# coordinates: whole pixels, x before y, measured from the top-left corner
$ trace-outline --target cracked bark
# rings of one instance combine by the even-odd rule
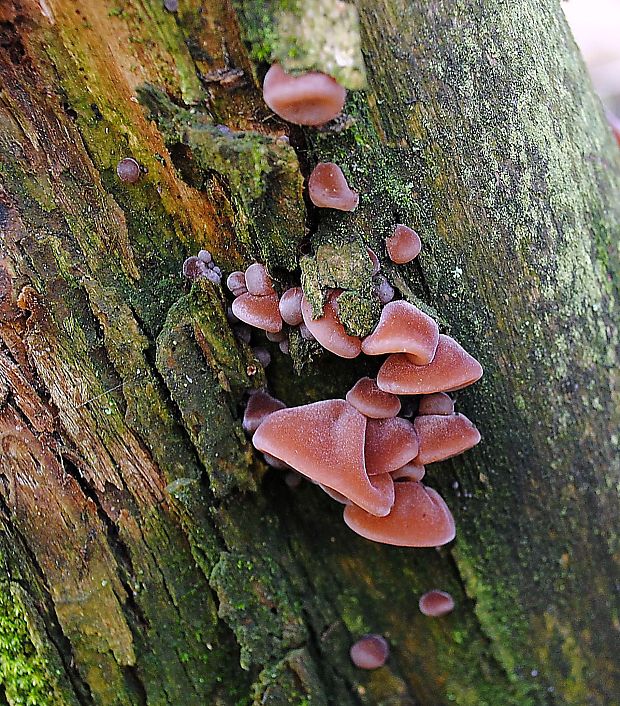
[[[71,704],[518,704],[611,704],[620,682],[612,643],[617,642],[618,324],[619,158],[556,2],[358,1],[369,90],[350,93],[346,111],[354,120],[342,132],[290,131],[291,148],[274,139],[287,128],[267,113],[258,88],[279,2],[185,0],[178,13],[167,13],[158,1],[9,0],[0,7],[0,574],[0,703]],[[393,222],[408,222],[420,232],[425,248],[414,266],[383,270],[408,299],[418,302],[485,364],[485,379],[457,400],[483,432],[483,444],[466,456],[429,469],[429,483],[444,493],[457,518],[457,542],[439,551],[394,549],[363,542],[343,527],[339,508],[308,484],[293,493],[255,457],[238,424],[245,392],[266,383],[291,405],[342,395],[360,373],[374,372],[373,361],[313,360],[299,377],[280,355],[264,373],[229,329],[222,292],[207,282],[189,291],[179,277],[183,258],[206,246],[226,272],[259,257],[286,283],[301,257],[309,297],[328,284],[350,290],[352,327],[365,327],[372,318],[365,245],[382,254],[382,242]],[[300,180],[319,158],[339,163],[363,198],[355,214],[305,213]],[[347,660],[350,641],[368,631],[387,634],[393,649],[388,668],[362,675]],[[451,591],[458,605],[452,616],[435,622],[418,614],[417,597],[432,586]],[[125,156],[134,156],[146,170],[138,185],[120,184],[114,167]],[[244,133],[230,140],[216,125]]]

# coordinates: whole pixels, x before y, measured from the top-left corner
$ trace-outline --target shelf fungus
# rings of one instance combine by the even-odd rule
[[[419,442],[418,462],[425,465],[431,463],[447,459],[460,454],[476,445],[480,440],[480,433],[470,420],[462,414],[452,414],[448,415],[432,415],[418,416],[414,421],[414,426]]]
[[[346,98],[346,89],[330,76],[320,72],[309,72],[297,76],[286,73],[279,64],[273,64],[266,73],[263,84],[263,98],[268,107],[281,118],[296,125],[320,126],[334,119],[342,112]]]
[[[353,664],[360,669],[372,670],[382,667],[386,662],[389,656],[389,646],[386,640],[383,636],[376,634],[365,635],[353,644],[350,649],[350,657]]]
[[[417,233],[410,228],[401,224],[397,224],[392,235],[386,238],[386,247],[388,255],[393,262],[397,264],[405,264],[411,261],[417,257],[421,249],[421,242]]]
[[[359,202],[359,194],[350,188],[346,179],[340,167],[333,162],[321,162],[313,169],[308,182],[308,190],[310,199],[315,206],[322,208],[329,208],[348,212],[356,209]]]
[[[255,263],[248,267],[245,272],[233,272],[227,279],[227,286],[236,298],[232,303],[232,313],[241,321],[253,327],[261,329],[274,335],[281,331],[283,323],[279,308],[279,299],[264,265]]]
[[[454,598],[447,592],[435,589],[422,595],[419,600],[419,609],[424,615],[432,617],[440,617],[449,613],[455,608]]]

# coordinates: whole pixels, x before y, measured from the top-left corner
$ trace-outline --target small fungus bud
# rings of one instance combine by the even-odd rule
[[[454,401],[448,394],[441,392],[428,395],[423,395],[419,402],[418,411],[418,415],[422,416],[431,415],[450,415],[454,413]]]
[[[384,637],[376,634],[370,634],[364,636],[350,647],[350,656],[351,660],[355,666],[362,669],[371,670],[382,667],[386,662],[389,656],[389,646]]]
[[[246,286],[245,273],[240,271],[235,271],[230,274],[227,279],[226,283],[228,288],[235,297],[240,296],[248,291]]]
[[[372,273],[371,271],[372,276],[377,275],[380,270],[381,266],[378,258],[374,251],[371,248],[367,247],[367,251],[372,264]]]
[[[278,410],[286,408],[286,405],[281,401],[273,397],[263,390],[258,390],[249,397],[244,414],[242,426],[247,433],[252,434],[257,430],[259,426],[269,415]]]
[[[135,183],[140,179],[141,171],[139,163],[135,159],[128,157],[121,160],[117,165],[117,174],[120,180],[126,183]]]
[[[245,286],[250,294],[258,296],[267,296],[272,295],[276,292],[273,287],[271,278],[268,273],[264,265],[258,263],[254,263],[245,270]]]
[[[208,269],[207,265],[195,256],[189,256],[184,262],[182,268],[183,275],[188,279],[193,281],[205,276]]]
[[[322,208],[330,208],[345,211],[353,211],[357,208],[359,201],[359,196],[357,192],[351,190],[339,165],[329,162],[317,164],[310,176],[308,184],[308,190],[311,201],[316,206]]]
[[[400,300],[389,303],[383,308],[379,322],[373,333],[366,337],[362,343],[362,351],[368,355],[381,355],[387,353],[405,352],[410,354],[419,365],[425,365],[431,362],[436,351],[439,339],[439,328],[435,321],[415,306],[405,301]]]
[[[393,234],[386,239],[386,246],[388,255],[392,261],[398,264],[405,264],[416,258],[421,249],[421,242],[417,233],[406,226],[400,224],[395,227]]]
[[[316,339],[324,348],[341,357],[348,358],[354,358],[360,354],[362,343],[359,337],[348,335],[337,316],[337,298],[342,290],[331,290],[323,309],[323,316],[317,319],[312,319],[312,307],[303,295],[302,300],[302,313],[305,325]]]
[[[331,77],[326,74],[318,72],[311,72],[296,76],[287,74],[279,64],[273,64],[268,71],[263,82],[263,98],[270,109],[284,120],[295,124],[317,126],[328,122],[341,113],[346,97],[346,90]]]
[[[198,253],[198,258],[203,262],[207,264],[212,263],[213,259],[211,253],[207,250],[201,249]]]
[[[364,377],[357,381],[353,387],[346,393],[346,400],[355,407],[363,414],[368,417],[377,419],[395,417],[401,409],[401,403],[398,397],[384,392],[379,389],[374,379]]]
[[[419,600],[419,609],[424,615],[432,617],[439,617],[448,614],[454,609],[455,605],[454,600],[449,593],[434,589],[422,595]]]
[[[419,441],[419,452],[417,461],[423,465],[447,459],[460,454],[476,445],[480,440],[480,433],[470,420],[462,414],[453,414],[449,415],[436,415],[418,416],[414,421],[414,425]]]
[[[425,467],[414,461],[413,461],[389,473],[394,481],[408,480],[411,481],[421,481],[425,474]]]
[[[384,276],[377,276],[374,281],[375,283],[375,293],[381,303],[385,305],[392,301],[395,295],[395,290]]]
[[[302,323],[303,319],[301,308],[302,300],[302,291],[301,287],[294,287],[286,290],[282,295],[279,302],[280,313],[284,321],[291,326],[296,326]]]

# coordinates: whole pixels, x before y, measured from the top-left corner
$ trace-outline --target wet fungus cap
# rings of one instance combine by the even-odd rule
[[[435,589],[422,595],[419,600],[419,609],[424,615],[432,617],[439,617],[448,614],[454,609],[455,605],[454,600],[450,594],[446,592]]]
[[[386,247],[388,255],[392,261],[398,264],[405,264],[416,258],[421,249],[421,242],[417,233],[410,228],[399,223],[395,228],[393,234],[386,239]]]
[[[254,263],[246,269],[244,276],[246,289],[249,293],[256,296],[267,296],[275,294],[275,290],[272,284],[272,281],[264,265],[259,263]]]
[[[324,124],[337,117],[343,109],[346,97],[346,89],[339,85],[336,80],[326,74],[318,72],[311,72],[295,76],[286,73],[279,64],[274,64],[268,70],[263,83],[263,99],[271,110],[286,121],[300,125],[316,126]]]
[[[240,271],[235,271],[230,274],[227,278],[226,283],[227,287],[235,297],[240,296],[248,291],[246,285],[245,277],[245,273]]]
[[[403,300],[388,302],[382,310],[379,322],[373,332],[362,341],[362,351],[368,355],[380,355],[388,353],[409,353],[418,365],[426,365],[432,361],[437,349],[439,338],[439,329],[437,323],[417,307]]]
[[[323,309],[323,316],[317,319],[312,319],[312,309],[306,298],[302,295],[302,304],[301,308],[304,322],[309,331],[324,348],[341,357],[348,358],[354,358],[360,354],[362,345],[361,339],[347,334],[337,315],[337,298],[342,290],[332,290],[329,294]]]
[[[379,389],[374,378],[363,377],[355,383],[355,385],[346,393],[346,400],[367,417],[379,419],[394,417],[399,413],[401,406],[401,402],[397,396],[386,393]]]
[[[417,461],[423,465],[447,459],[460,454],[476,445],[480,440],[480,433],[470,420],[462,414],[453,414],[449,415],[436,415],[418,416],[414,421],[414,426],[418,436],[419,446]]]
[[[316,165],[309,178],[308,185],[309,196],[314,205],[321,208],[330,208],[343,211],[353,211],[357,208],[359,201],[359,194],[350,188],[340,167],[333,162],[322,162]]]
[[[126,157],[117,163],[117,174],[120,180],[126,183],[135,183],[141,178],[141,169],[139,163],[134,159],[130,157]]]
[[[388,473],[397,469],[416,458],[418,451],[418,440],[414,425],[408,420],[398,417],[394,417],[387,419],[368,419],[365,442],[365,456],[366,468],[369,475]]]
[[[345,400],[327,400],[298,407],[283,409],[270,414],[258,428],[253,438],[255,448],[278,458],[309,478],[340,493],[370,513],[380,516],[388,514],[394,501],[394,484],[388,473],[371,480],[367,475],[364,459],[364,444],[367,419]]]
[[[344,510],[344,521],[353,531],[369,540],[397,546],[420,547],[436,547],[450,542],[455,536],[455,526],[453,517],[446,503],[436,491],[417,482],[403,482],[394,483],[395,500],[392,510],[387,516],[379,517],[372,515],[355,505],[347,505]]]
[[[382,390],[396,394],[428,394],[441,391],[448,392],[464,388],[476,382],[483,374],[482,366],[454,340],[448,336],[440,335],[436,352],[432,361],[426,365],[416,364],[411,356],[402,353],[390,355],[381,367],[377,376],[377,384]]]
[[[368,634],[361,638],[350,647],[350,656],[351,660],[356,667],[369,670],[380,668],[385,664],[389,656],[389,646],[385,638],[380,635],[374,634]]]
[[[276,294],[268,296],[256,296],[247,292],[236,297],[232,303],[232,311],[238,319],[252,326],[271,333],[278,333],[282,328],[282,321],[279,310],[278,303],[278,298]]]
[[[297,326],[303,322],[302,309],[301,311],[302,301],[302,291],[301,287],[294,287],[286,290],[280,298],[279,305],[280,313],[283,320],[288,324],[292,326]]]

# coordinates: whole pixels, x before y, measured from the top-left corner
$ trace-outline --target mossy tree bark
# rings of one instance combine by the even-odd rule
[[[620,178],[618,154],[556,1],[359,0],[360,33],[351,6],[317,0],[297,4],[263,0],[180,0],[178,13],[167,12],[159,0],[7,0],[0,5],[0,523],[0,703],[15,704],[491,704],[611,704],[618,695],[618,507],[620,406],[617,389]],[[407,298],[424,306],[486,366],[483,382],[459,395],[458,404],[480,427],[484,441],[475,451],[429,470],[429,483],[444,493],[457,519],[457,541],[442,550],[403,550],[364,542],[342,524],[339,508],[308,483],[293,493],[262,465],[239,428],[244,393],[266,383],[290,405],[342,395],[359,373],[376,371],[376,361],[341,362],[293,340],[294,363],[277,354],[266,375],[227,324],[222,289],[205,282],[188,289],[179,275],[183,258],[206,246],[227,272],[259,258],[283,284],[300,278],[315,305],[322,287],[339,285],[348,290],[347,325],[363,333],[374,320],[366,244],[383,254],[382,240],[396,221],[420,231],[425,249],[414,265],[385,271]],[[298,68],[329,68],[335,49],[352,58],[338,78],[357,90],[365,81],[354,59],[360,35],[367,71],[367,88],[350,92],[346,112],[352,118],[342,131],[290,130],[290,147],[275,138],[290,129],[268,113],[260,98],[259,79],[272,55]],[[363,196],[355,215],[307,212],[301,179],[318,159],[337,161]],[[394,651],[387,668],[361,675],[347,660],[350,641],[368,630],[387,635]],[[417,597],[432,586],[450,590],[459,606],[451,616],[435,622],[418,614]],[[116,163],[130,154],[147,170],[137,185],[122,184],[115,176]],[[334,10],[337,20],[315,21]]]

